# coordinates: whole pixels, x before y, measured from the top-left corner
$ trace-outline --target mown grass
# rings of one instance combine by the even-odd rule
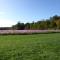
[[[53,33],[55,34],[52,33],[50,34],[41,34],[27,35],[0,35],[0,60],[60,60],[60,33]]]

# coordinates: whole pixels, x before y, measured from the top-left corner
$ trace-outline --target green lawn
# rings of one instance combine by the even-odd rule
[[[60,33],[52,33],[54,34],[50,33],[52,34],[41,34],[27,35],[0,35],[0,60],[60,60]]]

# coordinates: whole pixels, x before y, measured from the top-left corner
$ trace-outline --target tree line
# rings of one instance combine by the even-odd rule
[[[33,21],[32,23],[24,23],[26,24],[18,22],[17,24],[13,25],[11,26],[13,27],[0,27],[0,30],[46,30],[50,29],[48,30],[52,29],[56,30],[54,29],[60,29],[60,16],[56,15],[52,17],[51,17],[48,19],[41,20],[36,22]]]
[[[28,23],[25,24],[23,23],[18,22],[17,24],[12,26],[12,29],[21,30],[40,30],[53,29],[60,29],[60,16],[56,15],[52,17],[51,17],[48,19],[41,20],[36,22]]]

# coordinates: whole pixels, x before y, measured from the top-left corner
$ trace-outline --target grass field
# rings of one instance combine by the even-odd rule
[[[27,35],[0,35],[0,60],[60,60],[60,33],[52,33],[54,34],[50,33],[52,34],[41,34]]]

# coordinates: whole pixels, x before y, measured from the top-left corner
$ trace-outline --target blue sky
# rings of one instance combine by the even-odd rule
[[[16,24],[18,21],[26,23],[27,22],[37,21],[40,20],[49,18],[51,16],[56,15],[60,15],[60,0],[0,0],[0,27],[2,27],[6,26],[4,27],[9,26]]]

